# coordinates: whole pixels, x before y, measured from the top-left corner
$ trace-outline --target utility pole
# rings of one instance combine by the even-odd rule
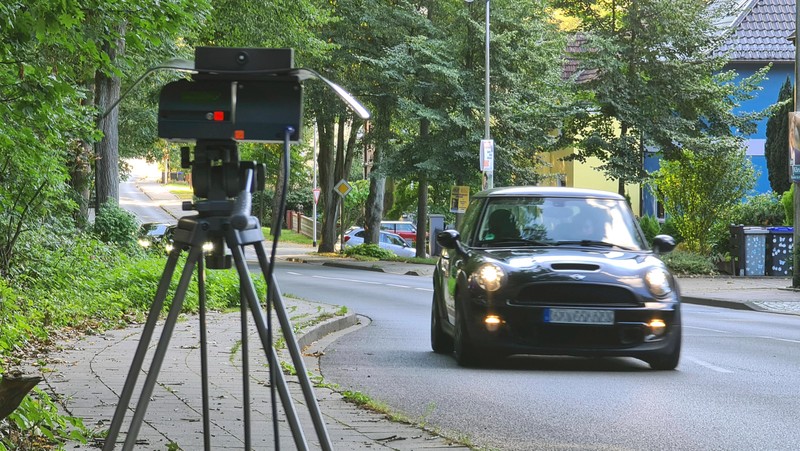
[[[797,165],[800,165],[800,161],[795,161],[793,148],[792,150],[791,161],[793,165],[792,170],[792,182],[794,186],[793,207],[794,212],[793,223],[793,275],[792,284],[793,288],[800,288],[800,179],[796,178],[797,170]],[[795,59],[794,108],[796,115],[800,106],[800,94],[797,87],[800,80],[800,46],[798,42],[798,31],[800,31],[800,0],[795,0],[795,12],[796,14],[794,39],[795,49]],[[794,133],[794,130],[789,130],[790,133]]]

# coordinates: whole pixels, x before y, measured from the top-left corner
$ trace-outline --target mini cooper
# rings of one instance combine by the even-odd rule
[[[584,356],[626,356],[643,360],[656,370],[672,370],[678,365],[681,348],[680,294],[675,279],[658,256],[675,248],[675,240],[667,235],[657,235],[649,246],[625,199],[618,194],[586,189],[539,187],[491,188],[473,196],[458,230],[441,231],[435,238],[444,249],[434,272],[434,290],[431,314],[431,342],[434,352],[453,355],[461,366],[470,366],[517,354]]]

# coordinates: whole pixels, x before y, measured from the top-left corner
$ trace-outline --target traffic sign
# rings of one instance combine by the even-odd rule
[[[344,179],[342,179],[335,185],[334,190],[338,194],[343,198],[352,190],[352,186]]]
[[[485,139],[480,141],[480,170],[484,172],[493,172],[494,168],[494,141],[491,139]]]
[[[318,204],[319,199],[321,191],[321,189],[319,188],[315,188],[311,191],[313,192],[314,202],[315,205]]]
[[[800,182],[800,164],[794,164],[796,165],[792,165],[792,180],[795,182]]]

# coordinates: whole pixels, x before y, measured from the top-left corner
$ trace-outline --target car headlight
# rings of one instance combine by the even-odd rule
[[[663,297],[672,292],[672,289],[670,281],[671,279],[668,273],[664,270],[659,268],[660,269],[652,269],[647,272],[644,278],[648,289],[653,296],[658,297]]]
[[[492,263],[486,263],[479,267],[477,271],[474,274],[475,280],[480,287],[487,291],[496,291],[501,287],[505,274],[501,267]]]
[[[151,245],[151,241],[146,239],[139,239],[138,242],[139,245],[146,248],[150,246]]]
[[[205,242],[202,247],[203,251],[208,252],[210,252],[214,250],[214,246],[213,242],[207,241],[209,242]]]

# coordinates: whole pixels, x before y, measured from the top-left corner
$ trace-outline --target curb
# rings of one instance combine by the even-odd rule
[[[350,313],[343,317],[337,317],[313,326],[307,331],[297,337],[297,342],[301,352],[313,343],[330,334],[352,327],[358,323],[358,318],[356,314]]]

